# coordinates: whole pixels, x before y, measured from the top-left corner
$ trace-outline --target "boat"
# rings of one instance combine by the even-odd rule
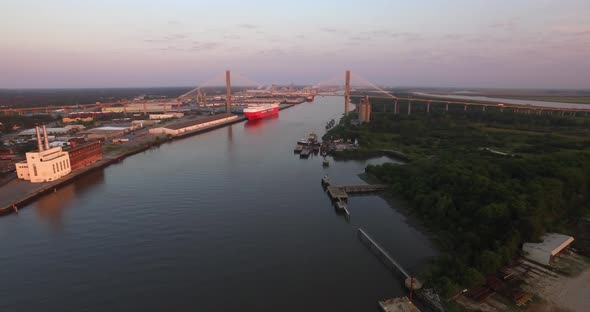
[[[263,104],[250,106],[242,110],[244,114],[248,120],[254,120],[278,114],[279,108],[279,103],[274,103],[272,104]]]
[[[312,102],[314,98],[312,97],[314,96],[307,96],[306,101],[308,102]]]
[[[325,127],[327,129],[328,129],[332,128],[335,124],[335,120],[333,119],[327,123]]]
[[[324,186],[330,186],[331,182],[328,176],[329,175],[325,175],[322,179],[321,182],[323,187]]]
[[[311,132],[308,137],[308,142],[312,144],[318,143],[317,142],[318,138],[316,134],[312,132]]]
[[[309,158],[310,154],[311,154],[312,150],[307,147],[304,147],[300,153],[300,158]]]
[[[295,146],[294,153],[301,153],[301,152],[303,149],[303,145],[299,145],[299,144]]]

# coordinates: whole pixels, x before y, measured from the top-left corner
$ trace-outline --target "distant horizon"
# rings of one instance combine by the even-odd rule
[[[245,74],[247,78],[280,84],[318,82],[336,75],[339,82],[347,68],[377,85],[437,87],[531,89],[586,89],[590,80],[590,0],[516,0],[508,2],[485,0],[463,0],[449,1],[425,0],[408,2],[368,0],[364,2],[319,1],[221,0],[216,1],[146,0],[72,2],[64,0],[5,0],[2,5],[3,17],[0,21],[0,30],[3,40],[0,50],[0,89],[121,87],[198,85],[222,73],[226,69]]]
[[[425,86],[395,86],[377,85],[381,88],[396,89],[436,89],[459,90],[469,91],[474,90],[511,90],[528,91],[526,90],[535,91],[583,91],[590,92],[590,88],[520,88],[490,87],[447,87]],[[53,87],[37,88],[33,87],[15,88],[4,88],[0,87],[0,91],[38,90],[89,90],[112,89],[155,89],[178,88],[184,88],[189,89],[198,87],[198,85],[193,86],[172,85],[168,86],[133,86],[99,87]],[[245,87],[259,87],[253,85],[249,86],[243,85],[232,85],[232,88]],[[311,86],[311,84],[293,84],[294,87],[302,87]],[[218,86],[207,86],[202,88],[224,88],[225,86],[220,85]],[[289,86],[291,84],[274,84],[281,87]]]

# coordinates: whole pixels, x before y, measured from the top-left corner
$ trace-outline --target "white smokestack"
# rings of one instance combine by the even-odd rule
[[[43,123],[44,140],[45,145],[45,149],[48,150],[49,150],[48,135],[46,127],[47,126]]]
[[[41,141],[40,131],[38,125],[35,125],[37,140],[39,153],[43,151],[43,147]]]

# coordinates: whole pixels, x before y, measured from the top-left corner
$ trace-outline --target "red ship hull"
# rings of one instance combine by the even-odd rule
[[[244,112],[244,114],[248,120],[254,120],[263,118],[277,114],[278,114],[279,110],[277,105],[277,107],[274,107],[254,112]]]

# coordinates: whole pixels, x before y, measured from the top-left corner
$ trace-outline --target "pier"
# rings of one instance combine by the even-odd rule
[[[423,304],[425,304],[434,311],[444,312],[444,308],[441,303],[440,297],[431,289],[422,289],[422,283],[412,276],[392,257],[376,242],[365,232],[360,227],[358,230],[358,237],[384,264],[392,271],[401,273],[401,274],[404,279],[404,283],[407,288],[410,289],[410,299],[412,296],[413,291]],[[395,310],[384,310],[385,311],[397,311]],[[383,309],[385,305],[380,304]]]
[[[322,185],[327,191],[328,196],[333,200],[338,201],[347,201],[350,194],[357,194],[377,192],[382,191],[386,189],[386,185],[378,184],[352,185],[332,185],[329,179],[326,175],[322,180]]]
[[[332,200],[339,201],[347,201],[348,199],[348,193],[341,188],[336,186],[327,186],[327,192],[329,196]]]
[[[347,193],[364,193],[377,192],[385,190],[386,186],[387,185],[377,184],[368,184],[366,185],[347,185],[335,186],[338,188]]]
[[[411,278],[410,274],[396,261],[378,244],[367,234],[363,230],[359,228],[358,231],[358,235],[361,241],[367,245],[371,251],[373,251],[380,259],[384,261],[387,266],[391,269],[399,272],[407,279]]]

